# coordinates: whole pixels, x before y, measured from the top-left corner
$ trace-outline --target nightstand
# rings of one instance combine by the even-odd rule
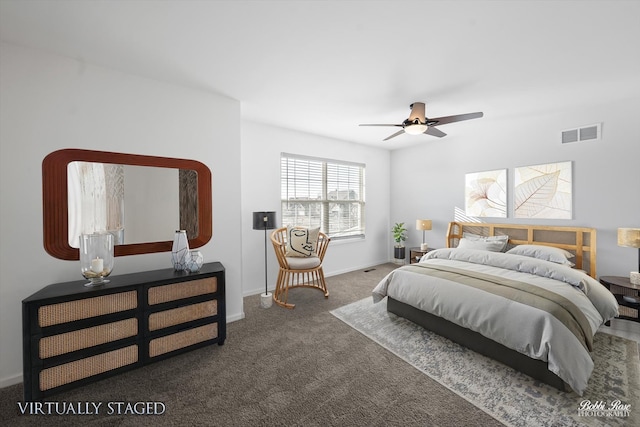
[[[615,276],[603,276],[598,279],[603,285],[613,293],[620,307],[620,313],[619,318],[622,319],[640,322],[640,298],[639,293],[640,289],[640,285],[631,284],[629,277]],[[632,303],[631,299],[637,301]]]
[[[420,247],[413,247],[409,249],[409,254],[410,264],[415,263],[419,261],[421,257],[430,251],[434,250],[436,248],[428,248],[425,250],[421,250]]]

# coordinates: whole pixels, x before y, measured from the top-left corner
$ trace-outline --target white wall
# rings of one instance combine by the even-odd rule
[[[0,181],[2,199],[0,213],[0,387],[21,381],[22,361],[21,300],[48,284],[81,279],[78,262],[57,260],[43,250],[41,163],[46,154],[61,148],[81,148],[202,160],[211,169],[213,177],[213,238],[202,250],[206,261],[221,261],[226,269],[228,319],[242,318],[241,262],[240,179],[240,102],[212,94],[178,87],[90,65],[81,61],[2,43],[0,47]],[[114,274],[119,274],[171,267],[169,253],[116,257]],[[172,239],[174,230],[166,230],[167,241]]]
[[[280,156],[282,152],[362,163],[366,164],[366,239],[353,241],[332,241],[325,257],[324,266],[325,275],[329,276],[381,263],[388,260],[390,230],[389,219],[389,161],[390,155],[388,151],[347,142],[250,122],[242,122],[242,226],[243,290],[246,295],[264,292],[265,281],[264,264],[264,232],[252,230],[252,211],[277,211],[277,225],[281,227],[280,188]],[[278,267],[272,246],[268,241],[267,251],[268,261],[268,289],[274,289]]]
[[[409,225],[409,239],[406,245],[418,245],[423,235],[414,229],[415,219],[428,218],[433,219],[433,230],[428,232],[426,239],[432,247],[444,247],[447,223],[454,219],[454,207],[464,209],[465,173],[508,168],[508,188],[513,189],[514,167],[571,160],[573,164],[573,220],[525,220],[513,218],[513,207],[509,206],[508,219],[487,218],[485,222],[527,223],[593,227],[597,229],[597,275],[626,275],[637,268],[638,252],[633,248],[617,247],[617,227],[640,227],[640,141],[637,118],[640,107],[640,99],[635,98],[600,105],[596,103],[572,111],[552,111],[526,117],[511,117],[493,120],[490,114],[481,119],[441,127],[445,132],[450,131],[450,135],[442,139],[426,138],[410,148],[393,151],[391,158],[392,205],[391,218],[393,222],[406,221]],[[602,122],[602,139],[569,144],[559,144],[560,130]]]

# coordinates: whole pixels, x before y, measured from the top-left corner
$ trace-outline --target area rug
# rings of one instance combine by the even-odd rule
[[[330,312],[336,317],[412,365],[419,370],[503,423],[512,426],[640,426],[640,364],[637,342],[599,332],[595,335],[593,356],[595,367],[588,388],[582,397],[573,392],[562,392],[502,364],[472,351],[400,317],[386,311],[386,300],[373,305],[372,298],[366,298]]]

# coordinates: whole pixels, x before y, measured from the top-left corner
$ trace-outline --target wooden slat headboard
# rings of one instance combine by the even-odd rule
[[[517,224],[468,223],[466,222],[450,222],[448,227],[446,244],[448,248],[457,247],[458,243],[464,232],[485,236],[509,235],[508,248],[523,244],[536,244],[562,248],[574,254],[576,259],[570,260],[576,264],[575,268],[585,270],[591,277],[596,278],[596,230],[592,228]]]

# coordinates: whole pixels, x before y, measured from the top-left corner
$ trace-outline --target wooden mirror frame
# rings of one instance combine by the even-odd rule
[[[77,161],[192,170],[197,172],[198,215],[199,233],[197,237],[188,240],[190,248],[198,248],[210,241],[212,234],[212,198],[211,173],[208,167],[200,162],[192,160],[76,149],[63,149],[51,153],[44,158],[42,165],[43,195],[43,238],[46,252],[56,258],[67,260],[79,260],[79,249],[71,247],[68,242],[68,208],[67,165],[71,162]],[[173,241],[169,240],[118,245],[114,246],[114,256],[121,256],[171,251]],[[175,230],[167,230],[171,233]]]

